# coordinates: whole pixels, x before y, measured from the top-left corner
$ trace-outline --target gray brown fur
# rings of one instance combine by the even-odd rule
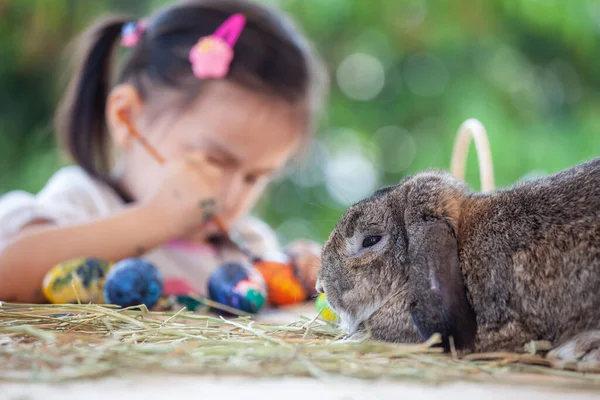
[[[317,290],[323,291],[333,309],[340,314],[344,328],[352,335],[363,335],[366,322],[374,339],[398,342],[420,342],[436,331],[442,331],[445,339],[459,337],[461,349],[481,351],[520,351],[529,340],[550,340],[553,344],[566,343],[577,334],[600,329],[600,158],[549,176],[485,194],[474,192],[445,171],[425,171],[401,181],[398,185],[380,190],[371,197],[350,207],[340,220],[324,246]],[[380,234],[383,238],[373,247],[361,248],[363,237]],[[597,344],[588,350],[599,355],[600,336],[597,332],[585,333]],[[558,358],[570,358],[560,353],[560,348],[553,353]],[[474,338],[469,332],[469,327],[477,330]],[[453,273],[452,262],[459,265]]]

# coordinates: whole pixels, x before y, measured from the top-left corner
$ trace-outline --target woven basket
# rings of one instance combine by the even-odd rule
[[[494,190],[494,184],[493,167],[490,147],[486,131],[482,123],[478,119],[471,118],[462,123],[458,130],[454,145],[451,163],[451,173],[459,179],[465,181],[465,172],[469,148],[472,138],[474,142],[477,154],[480,174],[481,192],[488,192]]]

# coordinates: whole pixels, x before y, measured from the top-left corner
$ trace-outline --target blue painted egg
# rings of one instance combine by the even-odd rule
[[[152,264],[145,260],[140,258],[128,258],[114,264],[107,276],[104,287],[104,296],[107,303],[127,307],[140,305],[144,304],[149,308],[153,307],[157,302],[162,292],[163,286],[163,279],[160,273]]]
[[[210,299],[214,301],[245,312],[252,313],[257,313],[265,304],[267,295],[265,282],[260,273],[249,264],[233,263],[229,263],[221,266],[211,274],[208,285]]]

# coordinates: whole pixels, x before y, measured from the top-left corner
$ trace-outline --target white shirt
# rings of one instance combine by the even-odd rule
[[[107,185],[91,177],[80,166],[69,166],[61,169],[52,176],[40,192],[33,194],[20,190],[9,192],[0,197],[0,248],[26,225],[37,220],[49,220],[59,226],[85,222],[90,220],[109,216],[125,207],[125,203],[117,193]],[[166,243],[140,256],[153,264],[162,274],[164,278],[176,277],[185,279],[203,296],[207,295],[207,286],[210,275],[218,266],[226,262],[243,261],[245,257],[231,247],[216,248],[209,245],[191,245]],[[252,217],[248,217],[238,223],[235,228],[244,239],[253,254],[263,254],[281,251],[275,235],[264,222]]]

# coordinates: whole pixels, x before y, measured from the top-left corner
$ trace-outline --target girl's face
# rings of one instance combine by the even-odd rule
[[[168,160],[181,159],[186,153],[201,152],[222,168],[222,182],[217,200],[220,206],[220,216],[228,226],[250,211],[272,177],[280,170],[300,145],[302,127],[292,107],[285,103],[253,92],[226,81],[216,81],[206,85],[202,94],[182,112],[163,112],[157,101],[150,101],[148,106],[140,104],[138,116],[131,119],[139,131]],[[121,186],[134,200],[146,198],[159,184],[152,178],[159,175],[157,170],[162,167],[140,146],[135,143],[128,145],[122,156]],[[211,225],[207,230],[200,233],[200,237],[204,238],[217,232],[217,226]],[[166,110],[171,103],[166,95],[160,96]]]

